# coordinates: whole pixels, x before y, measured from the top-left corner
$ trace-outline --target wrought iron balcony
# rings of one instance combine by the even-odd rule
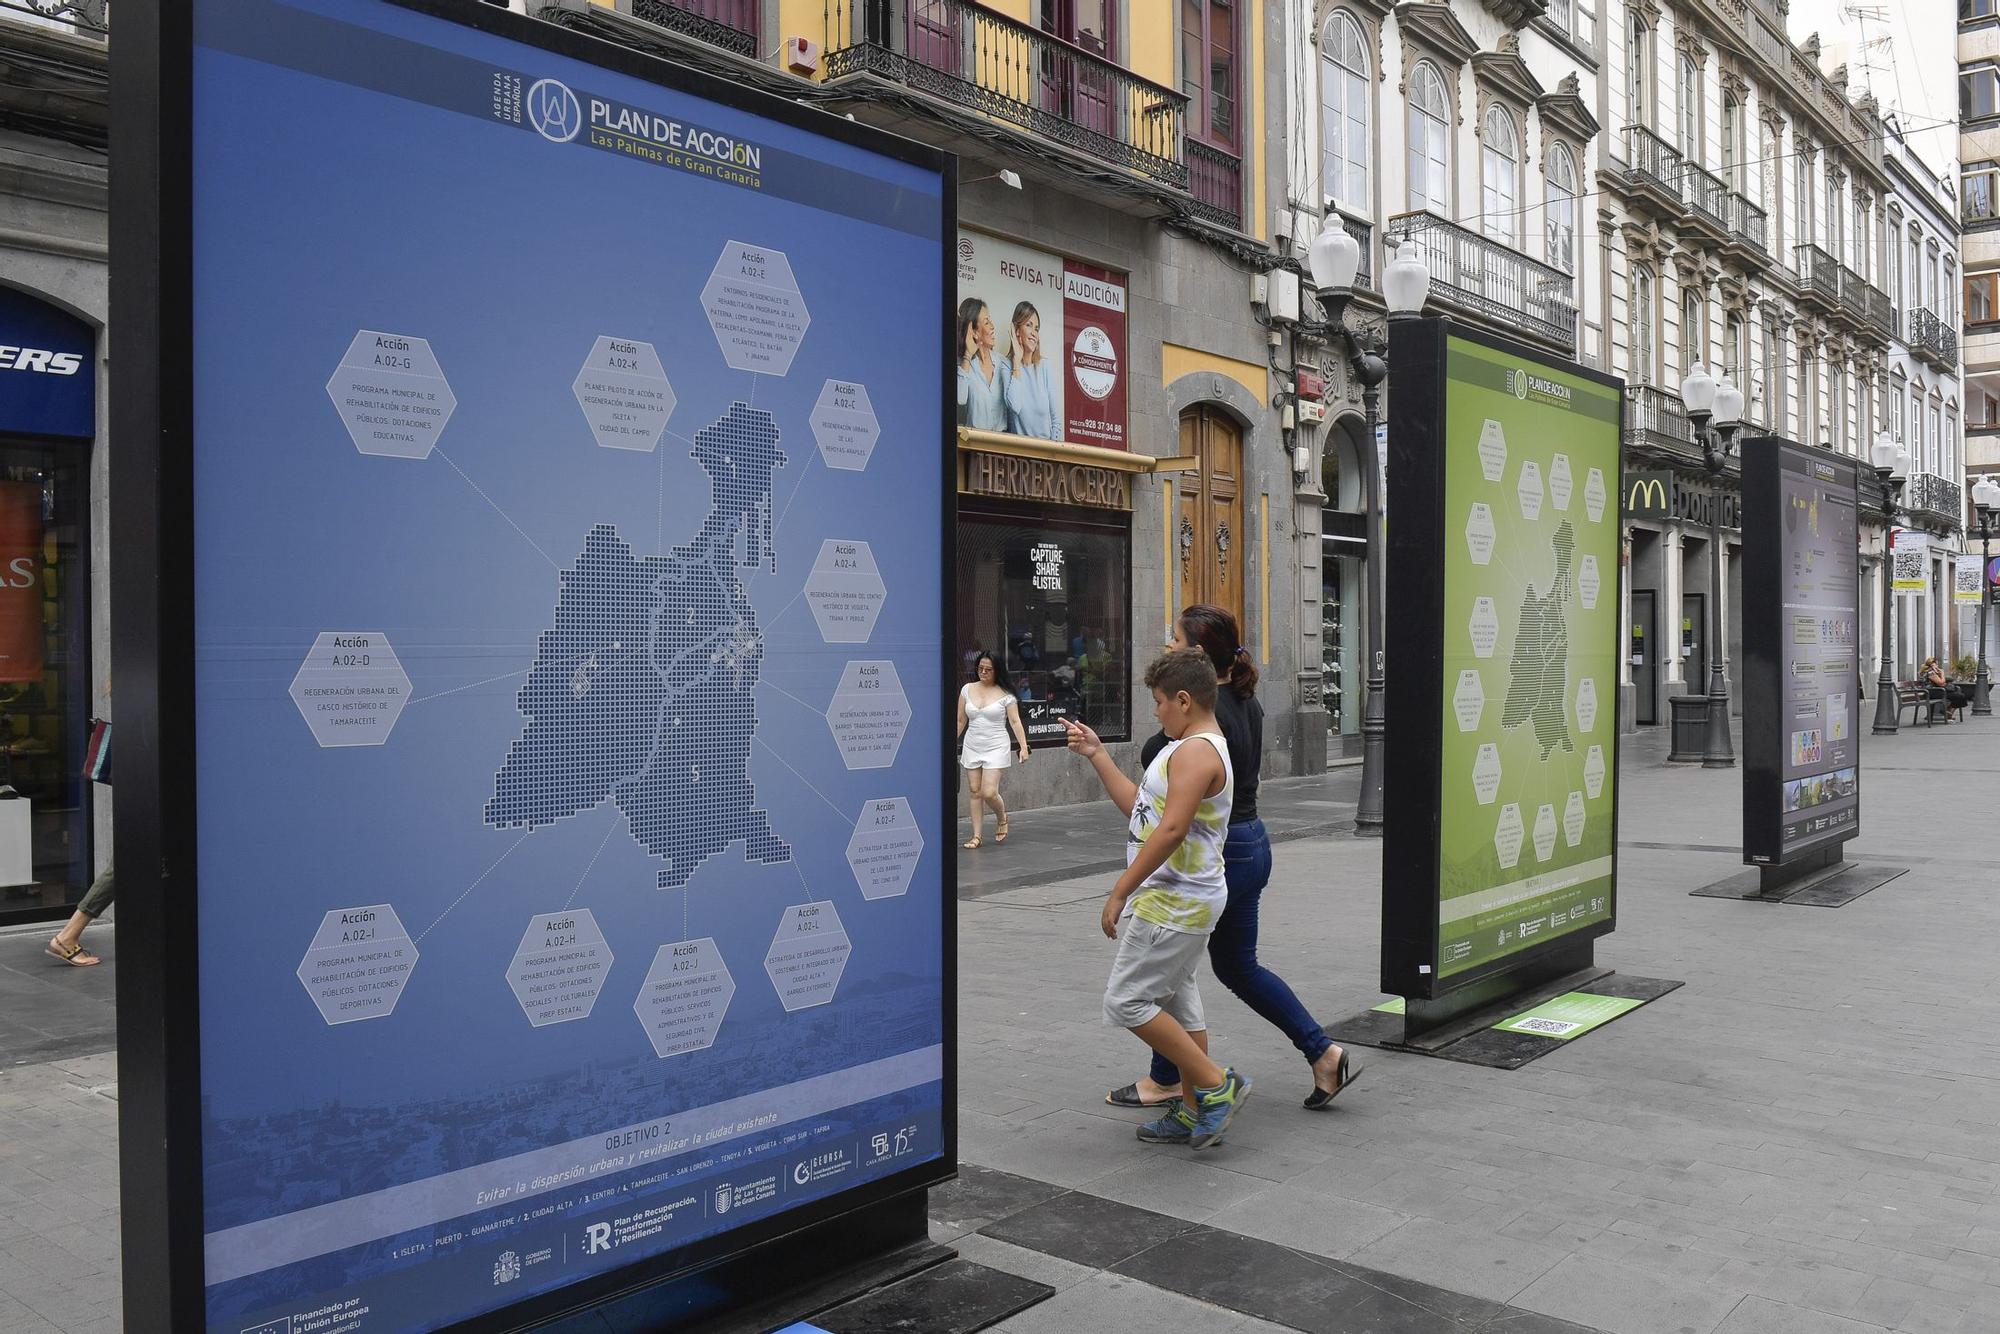
[[[1957,334],[1930,310],[1918,306],[1909,312],[1909,329],[1908,344],[1913,354],[1941,369],[1954,370],[1957,364]]]
[[[1867,291],[1869,287],[1859,275],[1842,264],[1839,268],[1841,308],[1853,323],[1857,325],[1865,323],[1867,319]]]
[[[108,0],[6,0],[0,6],[0,21],[13,16],[44,26],[53,27],[88,38],[102,40],[108,37]]]
[[[1395,245],[1408,238],[1415,241],[1432,276],[1432,299],[1446,307],[1509,332],[1528,335],[1573,356],[1575,350],[1578,315],[1571,276],[1430,212],[1412,212],[1390,217],[1385,230],[1385,243]]]
[[[1795,247],[1798,280],[1805,298],[1817,302],[1828,312],[1838,309],[1840,301],[1840,266],[1833,255],[1816,245],[1802,244]]]
[[[753,59],[758,55],[759,0],[632,0],[630,11],[633,17]]]
[[[1730,191],[1727,200],[1727,228],[1731,252],[1739,258],[1768,262],[1771,256],[1768,241],[1768,219],[1765,211],[1739,191]]]
[[[1949,478],[1927,473],[1912,473],[1904,492],[1903,507],[1914,523],[1956,531],[1963,520],[1963,494],[1960,485]]]
[[[1207,220],[1231,228],[1240,228],[1242,223],[1242,161],[1238,156],[1197,139],[1189,138],[1185,141],[1185,152],[1194,212]]]
[[[1624,437],[1628,450],[1635,450],[1657,461],[1699,461],[1700,454],[1682,399],[1670,390],[1651,384],[1627,383]]]
[[[1729,234],[1729,191],[1723,180],[1691,160],[1682,159],[1682,193],[1690,210],[1690,220],[1698,226],[1704,227],[1719,239],[1725,239]]]
[[[1683,189],[1683,158],[1678,151],[1645,126],[1633,125],[1626,128],[1626,165],[1624,183],[1637,199],[1648,201],[1669,216],[1677,216],[1686,205]]]
[[[1867,322],[1885,339],[1895,336],[1897,324],[1893,302],[1888,294],[1871,285],[1867,289]]]
[[[1191,188],[1189,143],[1185,135],[1186,95],[1143,78],[1103,56],[969,0],[827,0],[825,69],[828,82],[872,77],[940,101],[986,123],[1010,125],[1180,192]],[[1202,160],[1198,212],[1216,217],[1226,208],[1240,215],[1240,167],[1213,150]]]

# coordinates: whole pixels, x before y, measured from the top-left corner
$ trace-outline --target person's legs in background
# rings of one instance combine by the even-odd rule
[[[107,868],[93,883],[69,920],[47,946],[47,952],[73,966],[93,966],[101,962],[99,957],[82,950],[80,942],[84,930],[97,919],[114,899],[114,880],[112,868]]]

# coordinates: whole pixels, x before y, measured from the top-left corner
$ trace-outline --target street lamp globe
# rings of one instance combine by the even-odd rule
[[[1878,473],[1885,473],[1894,470],[1899,447],[1891,435],[1885,430],[1878,434],[1871,448],[1871,464]]]
[[[1714,406],[1716,383],[1702,362],[1696,361],[1691,366],[1681,385],[1683,405],[1690,416],[1705,418],[1712,413]]]
[[[1431,275],[1415,240],[1406,238],[1399,247],[1395,256],[1386,267],[1383,278],[1383,292],[1391,317],[1408,317],[1420,314],[1426,301],[1431,283]]]
[[[1310,245],[1308,263],[1315,287],[1319,290],[1343,290],[1351,288],[1359,268],[1360,244],[1337,215],[1329,213]]]
[[[1973,486],[1972,495],[1975,506],[1983,510],[1991,510],[2000,509],[2000,482],[1996,482],[1992,476],[1983,478]]]
[[[1738,426],[1741,421],[1745,398],[1743,393],[1726,374],[1715,386],[1713,401],[1714,425],[1723,431]]]
[[[1899,443],[1895,448],[1890,473],[1891,479],[1898,482],[1907,481],[1911,459],[1909,451]]]

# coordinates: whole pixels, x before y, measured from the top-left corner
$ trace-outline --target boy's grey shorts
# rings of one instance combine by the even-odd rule
[[[1164,1009],[1190,1033],[1207,1028],[1194,975],[1209,941],[1208,935],[1178,931],[1128,915],[1125,921],[1104,998],[1104,1019],[1107,1024],[1128,1029],[1144,1025]]]

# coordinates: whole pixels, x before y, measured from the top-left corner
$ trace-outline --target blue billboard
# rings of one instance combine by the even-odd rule
[[[948,165],[852,128],[659,71],[617,71],[515,39],[531,26],[501,15],[474,26],[378,0],[195,0],[191,76],[192,613],[196,955],[165,967],[198,978],[201,1248],[208,1329],[355,1334],[451,1327],[614,1272],[664,1272],[723,1239],[888,1183],[919,1184],[948,1172],[948,901],[944,382]]]

